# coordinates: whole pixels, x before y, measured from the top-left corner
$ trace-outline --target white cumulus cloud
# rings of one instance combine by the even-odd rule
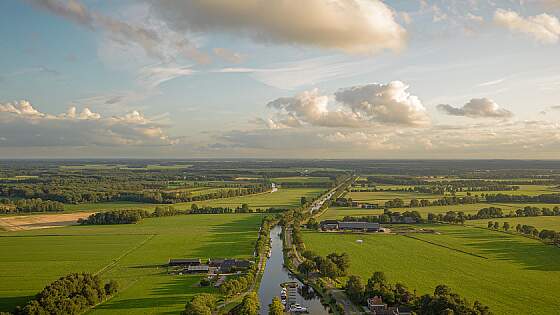
[[[0,146],[9,147],[58,146],[104,146],[127,145],[139,146],[146,145],[167,145],[174,144],[178,141],[166,135],[162,125],[144,116],[136,110],[125,115],[105,117],[86,108],[79,113],[75,107],[70,107],[66,113],[55,115],[41,112],[33,107],[29,101],[20,101],[11,103],[0,104],[0,133],[4,139],[0,142]]]
[[[526,17],[520,16],[517,12],[509,10],[499,9],[495,12],[494,19],[495,23],[508,29],[513,32],[526,34],[533,37],[536,40],[545,44],[552,44],[557,43],[560,39],[560,22],[557,17],[545,13],[533,16]]]
[[[437,106],[438,110],[439,110],[449,115],[456,116],[464,116],[474,118],[505,118],[505,119],[513,117],[513,113],[506,109],[500,107],[497,103],[490,99],[486,98],[474,98],[467,103],[461,107],[455,107],[448,104],[441,104]]]

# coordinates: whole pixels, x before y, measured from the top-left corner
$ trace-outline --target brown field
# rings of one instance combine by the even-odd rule
[[[96,212],[79,212],[75,213],[53,214],[28,215],[20,216],[0,217],[0,230],[13,231],[31,230],[38,229],[58,227],[77,224],[78,219],[87,217]]]

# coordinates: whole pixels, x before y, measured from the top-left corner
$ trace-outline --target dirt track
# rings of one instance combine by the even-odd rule
[[[38,229],[58,227],[77,224],[77,220],[81,218],[85,218],[94,213],[95,212],[80,212],[76,213],[54,214],[44,214],[20,216],[0,217],[0,230],[14,231],[18,231]]]

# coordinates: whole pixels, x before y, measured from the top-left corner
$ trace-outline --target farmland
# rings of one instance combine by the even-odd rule
[[[323,255],[333,252],[345,252],[349,254],[351,263],[349,273],[359,275],[366,280],[375,271],[384,271],[391,282],[401,282],[421,293],[430,293],[437,284],[445,283],[461,294],[473,300],[477,299],[489,306],[495,314],[529,313],[534,314],[552,314],[560,311],[554,292],[560,288],[560,264],[560,249],[524,237],[475,228],[456,226],[435,226],[441,234],[415,234],[411,237],[396,235],[362,235],[309,232],[304,233],[306,247]],[[356,243],[357,239],[362,239],[363,243]]]
[[[188,209],[194,203],[200,206],[229,207],[235,208],[244,204],[248,204],[250,208],[254,209],[259,208],[264,209],[272,207],[285,208],[292,208],[299,205],[301,197],[313,198],[321,194],[325,190],[320,188],[282,188],[273,193],[265,193],[228,198],[224,198],[184,203],[177,203],[172,205],[178,209]],[[91,203],[72,205],[65,205],[65,211],[73,212],[82,211],[99,211],[119,209],[123,209],[140,208],[149,210],[153,210],[158,204],[127,202],[103,202],[101,203]]]
[[[560,217],[556,216],[555,217],[543,216],[537,217],[525,217],[505,218],[478,220],[469,221],[467,224],[482,227],[487,227],[488,221],[499,222],[503,225],[503,222],[509,222],[514,229],[517,224],[526,225],[530,225],[535,227],[540,230],[545,229],[560,231]]]
[[[134,225],[92,226],[80,226],[21,232],[3,232],[0,237],[0,311],[10,310],[17,305],[23,304],[48,283],[69,272],[97,272],[104,278],[117,280],[123,288],[119,295],[95,309],[92,314],[129,314],[132,309],[136,313],[177,313],[182,309],[187,298],[193,294],[210,290],[197,288],[195,284],[200,280],[200,276],[167,276],[165,268],[161,267],[170,258],[198,257],[202,258],[217,257],[251,257],[262,215],[255,214],[251,215],[236,214],[234,215],[193,215],[148,219]]]

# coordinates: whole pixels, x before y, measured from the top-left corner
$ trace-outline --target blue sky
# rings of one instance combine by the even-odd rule
[[[236,2],[221,0],[158,1],[14,0],[0,2],[0,157],[278,157],[333,158],[557,158],[560,152],[560,2],[556,0],[512,1],[405,1],[353,0],[311,1],[247,0]]]

